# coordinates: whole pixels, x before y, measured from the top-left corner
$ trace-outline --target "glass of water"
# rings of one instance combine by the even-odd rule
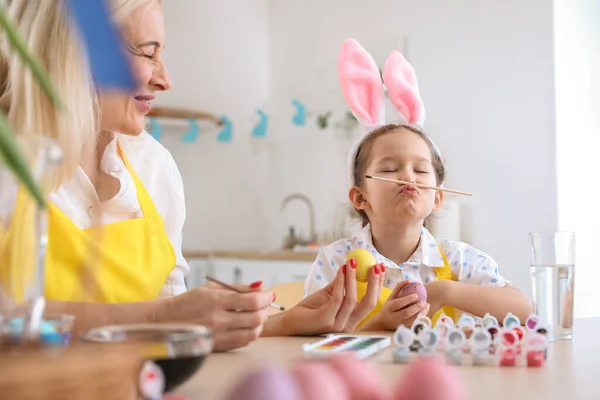
[[[534,311],[548,328],[548,338],[553,341],[572,338],[574,290],[575,242],[575,234],[571,232],[537,232],[529,234],[531,257],[531,273],[534,304]]]

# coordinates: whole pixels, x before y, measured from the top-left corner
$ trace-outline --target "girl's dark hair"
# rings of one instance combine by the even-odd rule
[[[427,144],[431,153],[434,170],[436,178],[436,183],[438,186],[444,181],[446,172],[445,167],[440,154],[437,148],[428,136],[421,131],[409,125],[388,124],[376,129],[366,137],[359,147],[356,158],[354,162],[353,175],[355,186],[360,187],[364,184],[367,167],[370,161],[370,154],[375,140],[379,137],[396,131],[400,134],[403,129],[419,135]],[[354,209],[361,220],[363,227],[370,223],[364,210]]]

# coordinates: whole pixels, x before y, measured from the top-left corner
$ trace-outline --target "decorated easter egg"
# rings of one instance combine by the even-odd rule
[[[420,357],[415,363],[410,364],[406,372],[401,378],[398,383],[392,398],[394,400],[410,400],[414,399],[427,400],[463,400],[467,399],[466,392],[461,377],[456,369],[449,366],[436,357]]]
[[[389,393],[387,383],[381,379],[381,375],[374,366],[366,360],[362,360],[352,355],[339,355],[331,359],[331,365],[343,380],[348,390],[352,395],[351,399],[385,400],[389,399]],[[323,395],[321,398],[326,399]]]
[[[418,296],[418,299],[403,308],[406,308],[418,303],[420,301],[427,301],[427,292],[425,288],[421,283],[417,282],[411,282],[405,286],[399,291],[398,298],[400,298],[408,295],[415,294]]]
[[[251,372],[235,385],[233,389],[226,398],[228,400],[279,400],[283,399],[298,400],[303,399],[300,385],[292,374],[286,371],[279,369],[266,367]]]
[[[318,400],[322,399],[335,400],[345,400],[351,398],[349,391],[343,379],[333,367],[329,363],[321,362],[305,362],[297,364],[294,368],[292,372],[300,386],[303,400]]]
[[[356,278],[358,282],[367,282],[368,278],[368,273],[370,269],[376,264],[376,260],[372,253],[364,249],[355,249],[349,253],[346,260],[347,262],[351,259],[354,259],[356,262]]]

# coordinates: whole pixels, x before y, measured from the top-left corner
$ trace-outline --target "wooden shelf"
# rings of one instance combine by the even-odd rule
[[[148,113],[148,117],[159,118],[186,119],[208,120],[213,122],[220,127],[223,123],[220,117],[208,112],[189,110],[187,109],[164,107],[157,106],[152,108],[150,112]]]

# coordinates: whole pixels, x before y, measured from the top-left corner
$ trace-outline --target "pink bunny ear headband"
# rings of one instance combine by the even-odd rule
[[[346,39],[341,49],[338,62],[338,72],[343,94],[352,112],[360,123],[365,133],[351,148],[348,156],[347,165],[348,184],[354,187],[354,167],[359,147],[367,136],[376,129],[386,124],[384,88],[379,69],[370,54],[354,39]],[[392,122],[399,124],[408,125],[420,130],[425,120],[425,109],[419,94],[416,76],[414,70],[400,52],[394,50],[386,60],[383,71],[383,76],[391,102],[397,111],[397,115]],[[437,147],[432,140],[428,138],[438,153]]]

